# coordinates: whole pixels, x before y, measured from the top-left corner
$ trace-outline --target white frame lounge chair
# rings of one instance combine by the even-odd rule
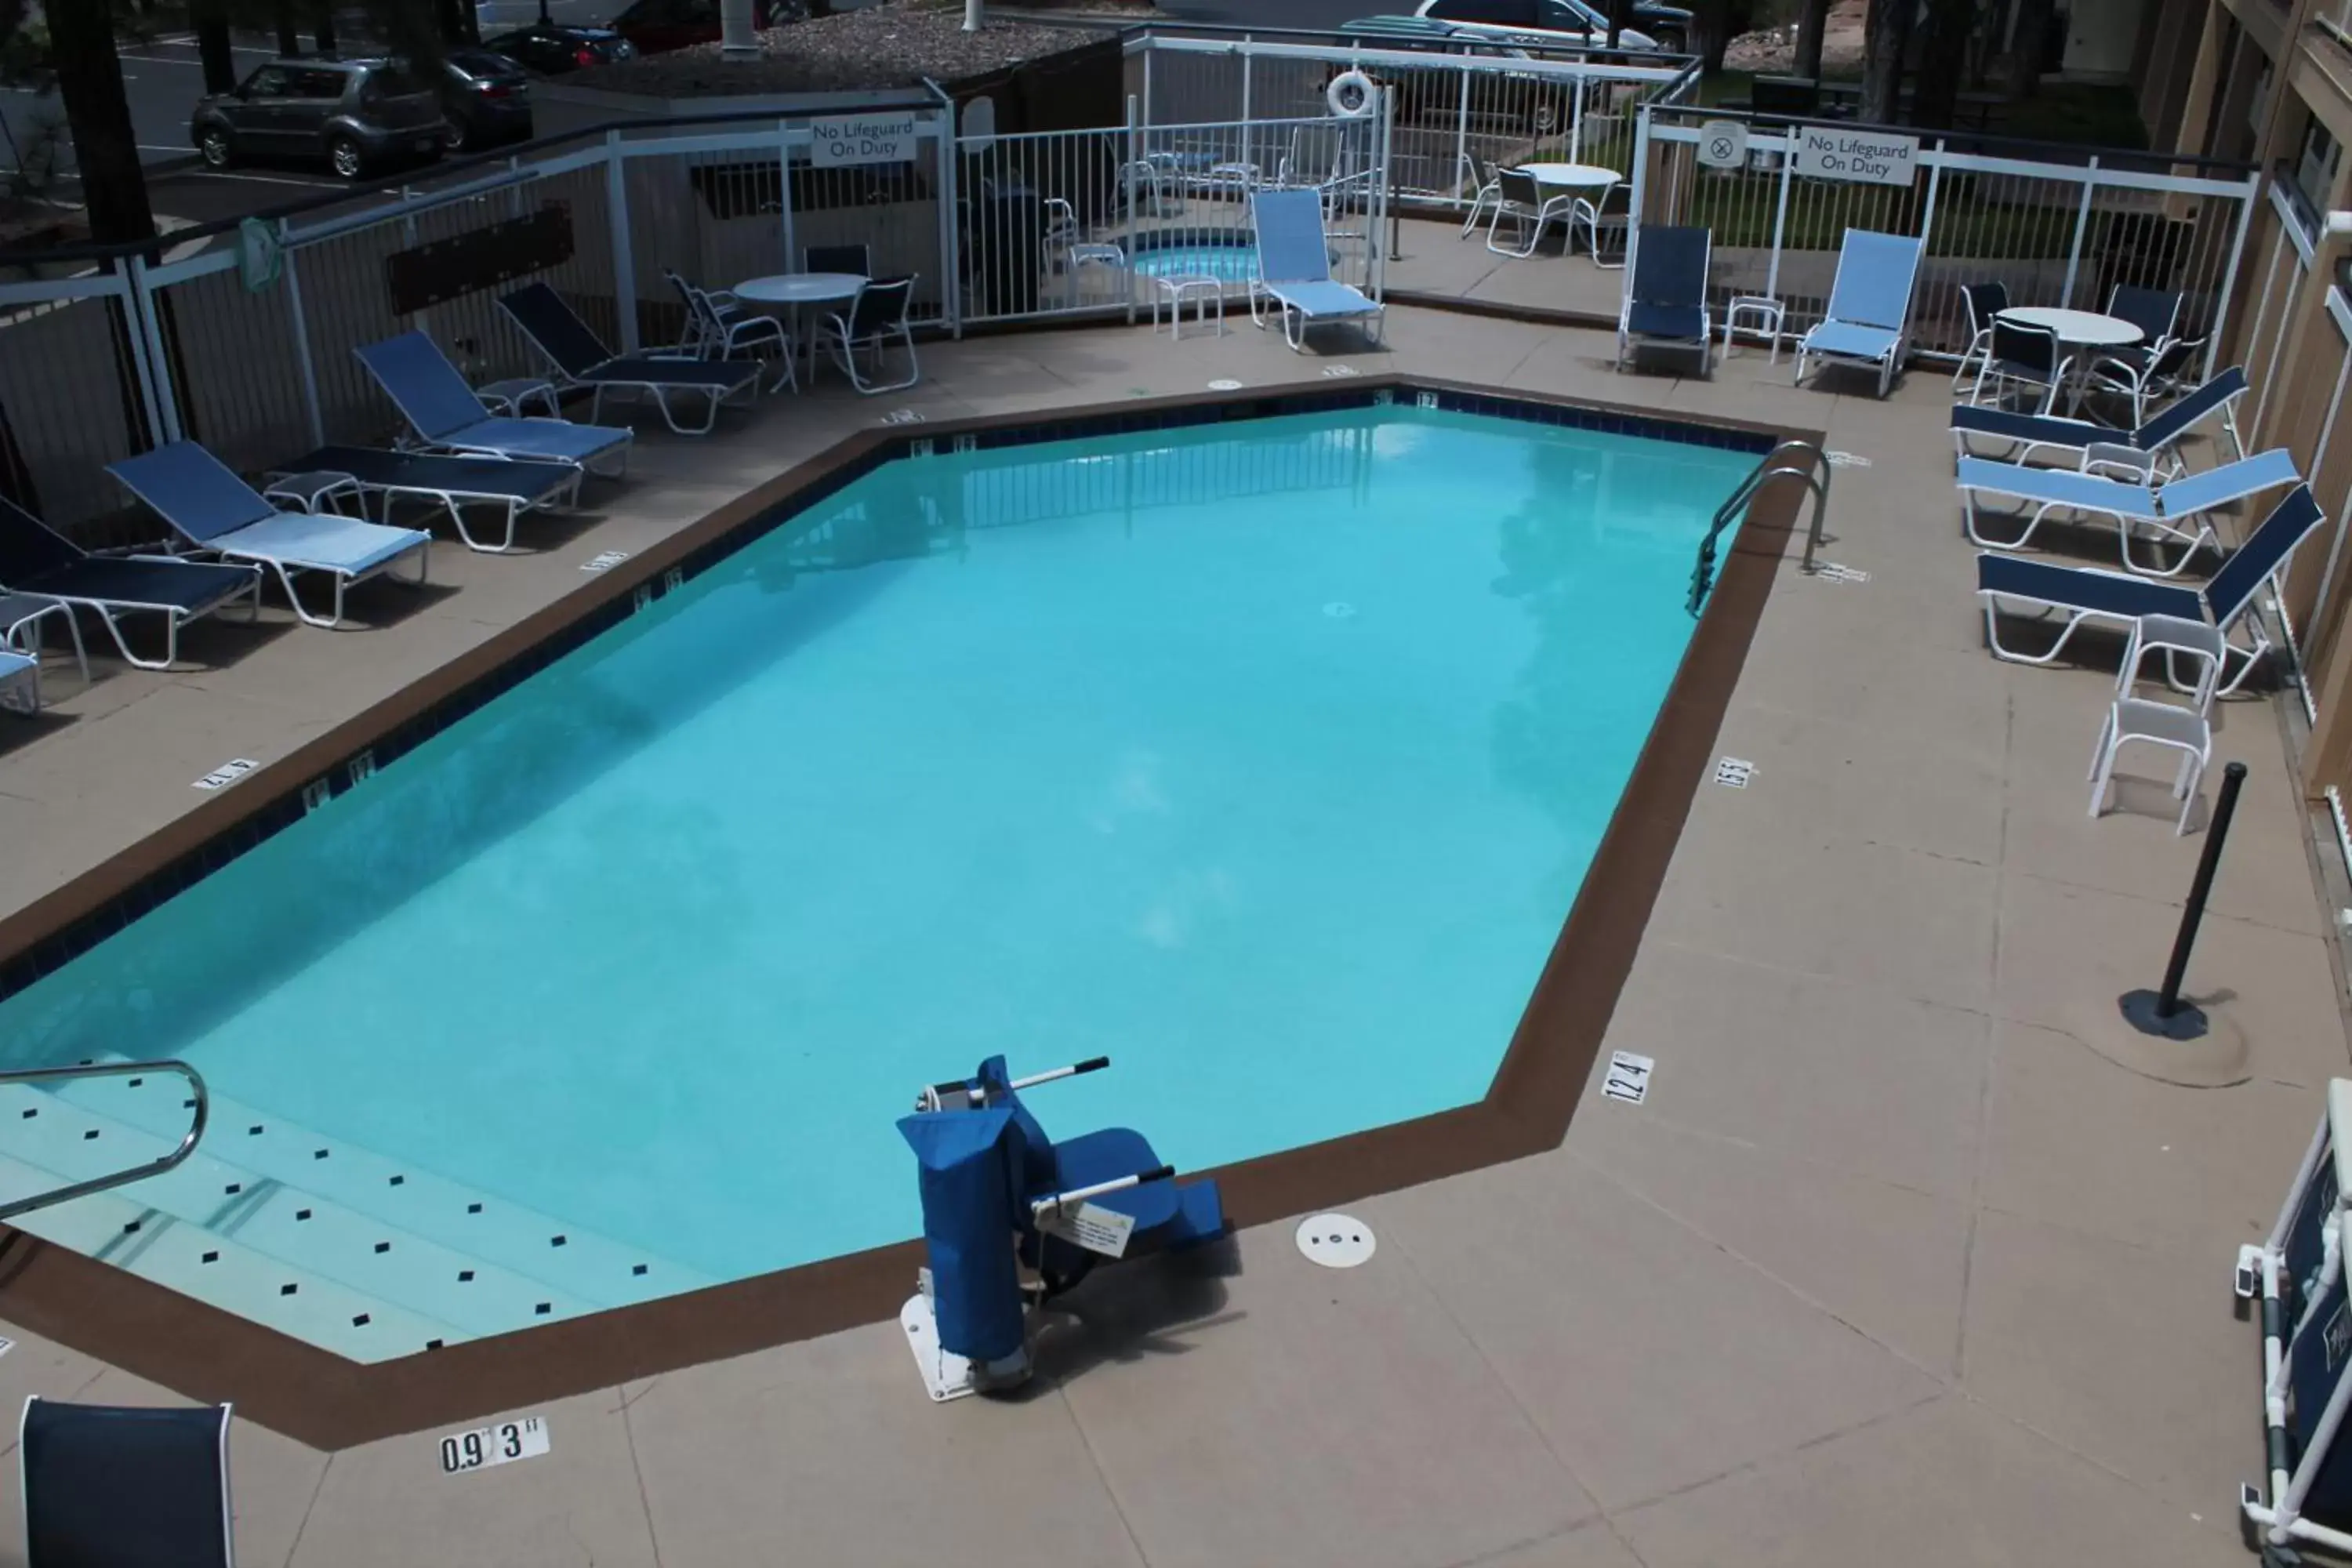
[[[2128,573],[2159,578],[2177,577],[2189,566],[2202,546],[2221,552],[2221,542],[2206,515],[2214,509],[2302,480],[2290,450],[2277,447],[2158,485],[2116,479],[2075,470],[2026,466],[1977,458],[1961,458],[1958,465],[1965,528],[1970,542],[1990,550],[2015,551],[2026,548],[2049,513],[2063,509],[2111,516],[2117,524],[2122,565]],[[1979,524],[1978,497],[1984,494],[2010,497],[2028,503],[2032,510],[2021,531],[2012,539],[1988,538]],[[2132,543],[2141,537],[2186,544],[2182,557],[2168,568],[2141,564],[2133,557]]]
[[[1991,456],[1972,451],[1971,437],[2004,445],[1998,460],[2026,462],[2043,450],[2066,456],[2087,472],[2113,467],[2163,481],[2186,470],[2177,446],[2196,426],[2218,413],[2233,460],[2246,456],[2234,417],[2235,405],[2249,390],[2243,369],[2231,366],[2135,429],[2120,430],[2085,420],[2032,415],[1956,403],[1950,415],[1957,457]]]
[[[625,471],[634,433],[630,428],[582,425],[557,418],[494,416],[434,342],[422,331],[412,331],[352,351],[410,425],[416,446],[425,449],[570,464],[584,472],[606,472],[614,477]],[[608,470],[596,467],[604,460],[613,463]]]
[[[2284,571],[2295,550],[2325,519],[2307,485],[2291,490],[2202,588],[2194,589],[2102,568],[2078,567],[1990,552],[1978,555],[1978,584],[1988,645],[1996,657],[2010,662],[2046,665],[2058,661],[2077,628],[2092,621],[2129,628],[2147,617],[2166,616],[2211,626],[2223,637],[2223,663],[2233,656],[2242,661],[2235,675],[2222,680],[2210,674],[2200,679],[2207,697],[2234,692],[2273,646],[2259,616],[2249,614],[2261,592]],[[1999,636],[1999,613],[2009,605],[2066,616],[2061,633],[2044,653],[2032,656],[2003,645]],[[2228,640],[2242,626],[2247,629],[2248,646]]]
[[[587,389],[592,393],[591,425],[602,419],[604,399],[608,391],[646,394],[654,400],[673,433],[700,436],[713,430],[721,404],[746,392],[756,396],[766,370],[758,359],[709,359],[687,355],[615,355],[550,284],[537,280],[498,298],[498,306],[532,346],[561,389]],[[698,426],[681,423],[672,396],[703,399],[703,416]]]
[[[1636,234],[1619,318],[1615,367],[1622,371],[1632,350],[1641,343],[1697,350],[1704,373],[1712,374],[1712,319],[1705,302],[1711,263],[1711,230],[1687,226],[1645,226]]]
[[[10,597],[38,600],[73,611],[88,609],[100,616],[123,659],[140,668],[170,669],[176,664],[180,628],[242,597],[247,601],[250,619],[257,620],[263,573],[257,565],[194,563],[176,556],[94,556],[20,508],[0,498],[0,582]],[[160,659],[141,657],[131,649],[119,617],[134,613],[162,615],[166,626],[164,653]],[[68,620],[85,682],[89,675],[79,626]],[[11,634],[21,619],[12,619]]]
[[[350,586],[384,574],[412,553],[415,558],[415,586],[425,583],[431,533],[325,513],[279,510],[198,443],[181,440],[108,465],[108,471],[186,542],[191,550],[227,561],[251,563],[276,573],[299,618],[313,626],[334,628],[343,624],[346,594]],[[304,606],[293,579],[302,572],[326,574],[333,583],[332,612],[324,618]]]
[[[268,471],[273,481],[299,475],[341,475],[359,489],[362,507],[369,497],[378,498],[378,517],[388,520],[390,504],[401,497],[423,500],[443,509],[467,549],[496,554],[512,551],[519,520],[527,510],[567,509],[576,504],[583,470],[567,464],[502,458],[484,455],[390,451],[346,446],[322,447]],[[467,526],[463,509],[468,505],[503,509],[504,532],[498,543],[478,539]]]
[[[1333,280],[1320,193],[1313,189],[1258,190],[1251,197],[1258,267],[1251,295],[1252,317],[1260,329],[1265,325],[1264,300],[1270,298],[1278,308],[1286,343],[1295,352],[1303,352],[1305,332],[1310,328],[1349,321],[1375,323],[1363,327],[1368,341],[1377,344],[1384,329],[1384,306],[1352,286]]]
[[[1873,366],[1879,371],[1879,395],[1885,396],[1907,348],[1909,310],[1925,244],[1920,238],[1849,228],[1843,232],[1840,258],[1824,318],[1800,339],[1795,358],[1795,384],[1802,384],[1809,358]]]

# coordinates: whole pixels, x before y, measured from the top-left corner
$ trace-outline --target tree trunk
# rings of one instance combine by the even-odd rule
[[[444,43],[450,46],[459,46],[477,41],[472,35],[474,7],[466,0],[434,0],[440,37]]]
[[[318,53],[331,57],[337,50],[333,0],[315,0],[314,44]]]
[[[110,6],[67,3],[47,5],[52,62],[72,135],[91,237],[99,243],[131,243],[153,239],[155,231],[113,37]]]
[[[206,94],[227,93],[237,84],[226,0],[191,0],[189,10],[190,21],[195,33]],[[58,10],[96,11],[99,20],[108,24],[110,53],[110,21],[105,6],[61,5]]]
[[[1804,0],[1800,16],[1792,73],[1797,77],[1818,79],[1821,72],[1829,0]]]
[[[1628,21],[1632,0],[1610,0],[1607,6],[1608,25],[1606,46],[1612,50],[1621,47],[1621,35]]]
[[[1913,123],[1923,128],[1948,129],[1953,124],[1957,100],[1967,68],[1967,55],[1976,13],[1975,0],[1930,0],[1913,110]]]
[[[299,55],[301,47],[295,10],[295,0],[274,0],[274,18],[278,51],[285,56]]]
[[[1731,36],[1728,0],[1694,0],[1691,36],[1685,47],[1700,57],[1702,76],[1711,80],[1723,73],[1726,54]]]
[[[1866,123],[1895,123],[1911,16],[1916,0],[1871,0],[1865,22],[1864,72],[1859,118]]]
[[[2044,39],[2053,12],[2053,0],[2017,0],[2017,11],[2012,36],[2007,91],[2012,99],[2030,99],[2038,93]]]

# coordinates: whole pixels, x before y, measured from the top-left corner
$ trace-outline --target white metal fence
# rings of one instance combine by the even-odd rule
[[[2181,291],[2184,335],[2208,337],[2209,364],[2229,316],[2250,218],[2263,185],[2259,174],[2147,154],[2078,154],[1972,135],[1890,132],[1920,138],[1916,178],[1892,185],[1799,174],[1793,151],[1801,127],[1680,105],[1654,104],[1642,111],[1635,155],[1637,222],[1705,225],[1715,234],[1710,288],[1721,301],[1738,294],[1773,296],[1787,308],[1786,330],[1800,332],[1822,317],[1845,227],[1927,237],[1927,256],[1911,310],[1914,349],[1930,356],[1958,356],[1969,339],[1962,287],[1991,280],[2006,284],[2012,304],[2100,309],[2117,283]],[[1701,124],[1723,120],[1745,123],[1745,150],[1729,167],[1701,163]]]

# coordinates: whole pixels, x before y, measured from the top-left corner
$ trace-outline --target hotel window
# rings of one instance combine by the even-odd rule
[[[2315,117],[2307,121],[2294,170],[2295,185],[2315,215],[2326,213],[2341,157],[2341,146]]]

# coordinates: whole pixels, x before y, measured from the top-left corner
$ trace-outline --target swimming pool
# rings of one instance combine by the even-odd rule
[[[1255,245],[1245,237],[1233,244],[1198,243],[1138,249],[1133,266],[1135,271],[1148,277],[1212,277],[1229,283],[1246,283],[1257,275]]]
[[[1131,1122],[1190,1170],[1337,1138],[1478,1100],[1493,1076],[1692,634],[1683,605],[1696,538],[1753,452],[1398,405],[907,458],[859,478],[447,728],[0,1005],[0,1048],[14,1066],[123,1054],[185,1057],[218,1097],[204,1152],[168,1177],[24,1218],[23,1226],[361,1362],[836,1257],[916,1233],[913,1173],[892,1124],[919,1087],[1001,1051],[1022,1071],[1107,1052],[1115,1067],[1035,1097],[1049,1129]],[[7,1194],[156,1150],[184,1123],[177,1086],[154,1079],[1,1101]]]

